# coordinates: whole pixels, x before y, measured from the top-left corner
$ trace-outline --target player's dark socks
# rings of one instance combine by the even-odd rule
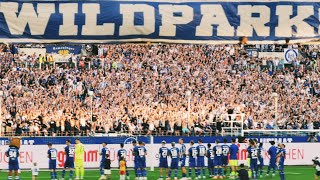
[[[138,172],[137,168],[134,168],[135,176],[138,177],[138,175],[137,170]]]
[[[15,180],[20,180],[19,176],[15,176]]]
[[[202,169],[202,172],[203,176],[206,176],[206,169]]]
[[[57,179],[58,179],[57,172],[55,170],[54,174],[54,178]]]
[[[186,177],[186,173],[182,173],[182,177],[185,178]]]
[[[195,171],[195,175],[198,176],[199,176],[199,171],[201,170],[197,169]]]
[[[281,180],[285,180],[285,175],[283,171],[281,171],[279,172],[280,178]]]
[[[64,180],[65,174],[65,170],[63,170],[62,173],[62,177]]]
[[[222,176],[223,176],[223,168],[219,168],[219,175]]]
[[[129,176],[129,172],[130,171],[126,170],[126,176],[128,176],[129,178],[130,174]]]
[[[178,170],[176,169],[174,173],[174,177],[177,178],[178,176]]]
[[[172,170],[170,169],[168,173],[168,177],[170,178],[171,176]]]
[[[50,176],[52,180],[56,179],[55,178],[54,176],[54,172],[50,172]]]
[[[104,175],[104,169],[102,168],[100,168],[100,175]]]
[[[143,169],[143,172],[142,177],[147,177],[147,170],[145,169]]]
[[[137,171],[137,177],[142,177],[141,170],[139,168]]]
[[[218,168],[214,168],[214,176],[217,176],[218,174]]]
[[[227,172],[226,168],[225,170],[224,168],[223,175],[226,176]]]
[[[192,170],[193,169],[189,168],[188,173],[189,173],[189,177],[192,177]]]
[[[72,180],[73,176],[73,170],[70,170],[69,178],[70,177]]]

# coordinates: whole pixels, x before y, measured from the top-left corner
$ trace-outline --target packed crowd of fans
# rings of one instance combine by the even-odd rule
[[[71,135],[120,132],[134,134],[170,134],[199,135],[203,134],[216,135],[223,133],[225,128],[231,125],[230,120],[238,121],[243,113],[243,129],[319,129],[320,125],[320,89],[319,62],[317,58],[318,47],[309,46],[302,50],[312,57],[299,58],[289,65],[285,65],[282,59],[277,59],[250,57],[242,52],[240,47],[236,45],[215,45],[147,44],[143,45],[133,44],[121,44],[119,45],[99,45],[99,56],[86,58],[94,64],[90,69],[80,65],[82,57],[73,56],[68,64],[54,65],[49,63],[39,66],[39,55],[12,54],[9,47],[2,45],[0,51],[1,72],[0,77],[0,86],[4,93],[2,100],[2,133],[8,135]],[[275,99],[273,93],[278,93],[278,109],[275,113]],[[188,105],[187,91],[191,91],[190,109]],[[240,127],[242,123],[234,122],[233,127]]]

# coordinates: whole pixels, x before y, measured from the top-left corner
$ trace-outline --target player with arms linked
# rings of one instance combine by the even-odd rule
[[[281,180],[285,180],[284,167],[284,163],[286,154],[285,145],[282,143],[281,142],[278,146],[277,159],[278,167],[280,178]]]
[[[122,161],[126,162],[126,160],[127,152],[125,148],[124,150],[124,143],[121,143],[120,146],[120,148],[117,153],[118,158],[119,162],[119,166],[120,164],[121,159]],[[129,172],[125,166],[126,170],[126,175],[127,179],[130,179],[129,174]],[[126,166],[126,163],[125,164]]]
[[[52,143],[48,143],[48,148],[49,148],[47,153],[49,160],[49,168],[50,172],[51,180],[57,180],[56,163],[57,157],[57,153],[58,153],[57,149],[56,149],[52,147]]]
[[[208,165],[209,177],[212,178],[214,174],[214,153],[210,143],[208,143],[207,146],[207,153],[206,153],[208,161]]]
[[[11,146],[9,148],[6,152],[5,154],[8,158],[9,156],[9,167],[8,180],[12,180],[12,175],[14,170],[15,177],[15,180],[19,180],[20,179],[19,176],[19,160],[18,162],[19,155],[19,151],[18,147],[14,146],[9,145]]]
[[[277,168],[276,166],[277,150],[277,146],[276,148],[275,143],[274,141],[270,141],[271,146],[268,151],[268,153],[270,157],[270,159],[268,168],[266,176],[269,176],[270,170],[273,169],[273,175],[272,173],[273,178],[275,176],[276,168]]]
[[[199,138],[198,142],[197,151],[197,175],[200,180],[201,176],[201,170],[203,174],[203,176],[204,180],[206,177],[205,161],[206,151],[206,147],[201,143],[203,143],[201,138],[200,140]]]
[[[222,151],[222,160],[223,172],[223,176],[225,179],[227,174],[228,158],[229,152],[230,150],[229,145],[226,144],[228,143],[227,139],[222,140],[225,142],[223,143],[225,144],[221,145]]]
[[[213,148],[214,154],[214,175],[213,179],[219,179],[217,178],[223,179],[222,164],[222,148],[219,144],[219,140],[216,140],[216,144]]]
[[[164,145],[166,145],[166,141],[163,141],[161,142],[162,146],[159,150],[159,161],[160,175],[159,180],[161,179],[162,180],[163,178],[163,172],[164,170],[167,178],[168,178],[167,174],[168,164],[168,159],[169,149]]]
[[[171,174],[174,169],[174,179],[176,180],[178,179],[178,175],[179,161],[179,148],[175,147],[175,142],[173,142],[171,143],[172,147],[169,152],[169,156],[171,157],[171,163],[168,177],[167,179],[171,180]]]
[[[66,169],[69,169],[70,170],[69,179],[72,180],[73,178],[74,163],[74,159],[75,147],[71,144],[71,140],[66,140],[66,144],[67,146],[65,148],[65,152],[66,158],[63,171],[62,172],[62,180],[64,180],[65,175],[66,171]]]
[[[138,164],[137,171],[137,172],[139,180],[145,180],[147,179],[146,166],[146,159],[147,151],[145,147],[143,142],[141,141],[139,141],[139,146],[136,146],[134,150],[135,157],[135,159],[137,154],[138,161],[137,166]]]
[[[239,148],[236,144],[236,139],[232,139],[232,143],[230,147],[230,160],[231,172],[232,170],[230,177],[231,179],[235,179],[237,177],[238,165],[238,156]]]
[[[100,176],[100,180],[102,178],[103,180],[104,176],[104,168],[106,161],[106,155],[109,151],[107,147],[106,148],[107,144],[108,143],[104,142],[102,144],[102,148],[100,154],[101,157],[100,164],[99,168],[101,177]]]
[[[250,169],[252,173],[252,179],[257,179],[258,165],[258,147],[257,147],[255,142],[253,141],[255,140],[250,139],[249,141],[250,145],[248,149],[247,148],[248,152],[248,156],[250,159]]]
[[[179,140],[179,144],[181,145],[180,148],[180,163],[182,174],[182,180],[185,180],[186,178],[186,171],[185,164],[187,153],[186,147],[184,143],[184,141],[181,137]]]
[[[191,140],[190,143],[190,147],[188,151],[189,157],[189,171],[188,169],[189,178],[187,179],[192,179],[192,169],[195,169],[196,167],[196,166],[197,150],[195,146],[194,148],[194,141]],[[196,172],[195,173],[196,175]]]

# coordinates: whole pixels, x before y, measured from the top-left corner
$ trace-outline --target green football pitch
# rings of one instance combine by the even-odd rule
[[[285,169],[286,179],[289,180],[310,180],[314,179],[314,174],[315,170],[310,166],[286,166]],[[87,170],[85,176],[84,180],[98,180],[99,178],[99,171],[97,170]],[[157,180],[159,177],[159,169],[155,169],[155,171],[148,171],[148,180]],[[37,179],[50,180],[50,175],[48,171],[40,171],[39,178]],[[21,180],[27,180],[31,179],[31,172],[26,171],[22,171],[20,177]],[[112,174],[111,179],[114,180],[119,180],[119,175],[118,170],[112,170]],[[266,177],[260,178],[258,179],[265,180],[278,180],[280,179],[278,174],[274,177]],[[2,172],[0,176],[0,179],[3,180],[7,179],[6,177],[7,173]],[[129,170],[130,176],[130,180],[134,180],[134,174],[133,170]],[[61,172],[59,170],[58,174],[59,178],[61,176]],[[68,177],[69,173],[66,173],[66,177]],[[181,178],[181,174],[179,174],[179,178]],[[70,178],[64,178],[67,180]],[[209,179],[211,178],[206,178]]]

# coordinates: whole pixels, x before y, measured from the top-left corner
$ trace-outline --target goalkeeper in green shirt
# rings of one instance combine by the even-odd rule
[[[80,141],[80,139],[76,139],[75,152],[75,165],[76,175],[76,179],[79,180],[79,173],[80,175],[80,179],[83,179],[84,177],[84,155],[85,149],[84,151],[84,146]]]

